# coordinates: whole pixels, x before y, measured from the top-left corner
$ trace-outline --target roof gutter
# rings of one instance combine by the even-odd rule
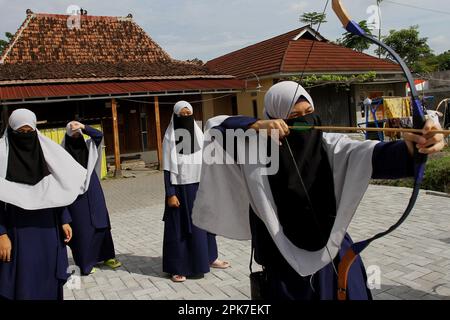
[[[0,81],[0,86],[7,85],[20,85],[37,84],[41,84],[76,83],[97,82],[120,81],[143,81],[148,80],[152,81],[163,80],[185,80],[218,79],[234,79],[238,80],[234,76],[224,75],[188,75],[186,76],[156,76],[134,77],[116,77],[94,78],[96,77],[88,78],[77,78],[55,79],[46,79],[24,80],[12,80]]]
[[[372,71],[353,71],[333,72],[319,71],[317,72],[307,72],[301,73],[303,72],[283,73],[277,73],[261,76],[259,76],[259,79],[263,80],[277,78],[283,78],[296,76],[307,75],[351,75],[364,74]],[[374,71],[378,75],[403,75],[403,71]],[[246,78],[249,80],[255,79],[253,78]]]

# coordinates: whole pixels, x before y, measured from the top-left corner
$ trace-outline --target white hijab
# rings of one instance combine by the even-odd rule
[[[39,140],[50,174],[35,185],[28,185],[9,181],[5,179],[8,166],[8,146],[7,129],[0,141],[0,201],[28,210],[34,210],[58,207],[63,207],[71,204],[82,192],[86,171],[83,167],[76,162],[63,148],[48,138],[40,134],[36,127],[36,117],[34,113],[26,109],[18,109],[13,112],[9,119],[9,125],[14,131],[23,126],[27,125],[37,131]]]
[[[285,235],[281,224],[278,218],[276,205],[273,199],[267,175],[261,174],[266,166],[261,164],[222,165],[203,163],[202,170],[202,178],[193,208],[193,223],[198,227],[213,233],[234,239],[243,240],[251,239],[249,219],[249,204],[265,225],[281,254],[298,274],[305,276],[313,274],[331,262],[338,253],[347,229],[356,210],[368,186],[372,173],[371,161],[374,147],[376,143],[371,141],[360,142],[352,140],[344,135],[323,133],[323,140],[333,173],[337,213],[334,225],[326,246],[320,250],[312,252],[296,247]],[[287,118],[293,105],[302,96],[312,103],[312,99],[303,88],[296,83],[290,82],[282,82],[275,85],[265,94],[265,110],[269,118]],[[210,119],[206,125],[204,150],[208,149],[211,144],[216,144],[214,148],[221,148],[216,139],[209,139],[209,130],[221,124],[226,118],[222,116]],[[248,151],[248,138],[243,141]],[[263,147],[268,144],[263,142],[258,146]],[[267,154],[266,150],[261,154]]]
[[[90,180],[93,172],[95,171],[98,177],[101,178],[102,155],[103,151],[103,147],[104,139],[100,144],[98,148],[96,144],[92,139],[85,139],[81,129],[74,131],[70,128],[71,122],[69,122],[66,127],[66,131],[67,135],[71,137],[77,132],[79,132],[85,141],[89,154],[88,159],[87,170],[86,174],[85,181],[82,192],[85,193],[88,189],[90,184]],[[62,141],[61,145],[65,150],[65,135]]]
[[[180,185],[198,183],[200,179],[202,160],[203,132],[194,120],[194,126],[195,138],[200,148],[197,152],[190,154],[181,154],[177,152],[176,147],[174,124],[174,117],[178,116],[183,108],[188,108],[193,114],[193,108],[187,101],[179,101],[174,105],[172,118],[164,136],[163,145],[163,170],[170,171],[171,184]]]
[[[292,81],[284,81],[276,84],[271,87],[267,92],[265,96],[264,103],[264,114],[266,118],[279,119],[287,119],[293,108],[298,101],[301,97],[305,98],[311,105],[314,111],[314,103],[309,93],[301,86],[297,83]]]

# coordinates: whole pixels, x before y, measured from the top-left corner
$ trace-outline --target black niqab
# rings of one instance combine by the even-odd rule
[[[195,120],[193,115],[185,116],[180,116],[174,115],[174,122],[175,138],[176,142],[177,150],[180,154],[191,154],[196,152],[200,149],[199,144],[196,138],[195,133]],[[190,148],[185,147],[183,143],[183,138],[184,138],[182,134],[177,134],[177,129],[183,129],[188,131],[190,135]]]
[[[31,185],[35,185],[45,177],[50,174],[43,152],[41,148],[37,131],[35,131],[24,133],[12,130],[12,128],[8,127],[8,162],[6,180]]]
[[[81,134],[77,137],[72,137],[66,134],[65,139],[65,148],[70,155],[81,165],[85,168],[87,169],[87,167],[89,156],[89,151],[88,151],[86,143],[83,136]]]
[[[280,167],[278,173],[268,177],[279,217],[284,233],[293,244],[300,248],[310,251],[320,250],[325,247],[335,220],[336,212],[336,203],[334,191],[333,175],[322,140],[322,132],[318,130],[298,131],[291,130],[291,134],[286,138],[293,153],[293,159],[285,140],[280,147]],[[315,115],[308,115],[303,117],[287,120],[287,124],[291,126],[297,123],[303,123],[309,125],[320,125],[320,118]],[[294,161],[297,165],[306,189],[302,185],[295,166]],[[312,203],[308,203],[307,193]]]

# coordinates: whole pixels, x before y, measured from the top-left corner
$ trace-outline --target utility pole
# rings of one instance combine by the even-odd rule
[[[381,2],[384,0],[376,0],[377,2],[378,11],[379,27],[379,31],[378,40],[381,41],[381,31],[382,27],[381,10]],[[381,47],[379,47],[379,57],[381,60]]]

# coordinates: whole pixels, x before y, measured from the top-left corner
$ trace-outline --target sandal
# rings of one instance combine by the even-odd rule
[[[181,275],[172,275],[171,280],[174,282],[178,283],[186,281],[186,277]]]
[[[210,267],[220,269],[226,269],[230,267],[230,263],[228,262],[217,259],[210,265]]]
[[[104,261],[104,265],[105,265],[113,269],[115,269],[121,266],[122,264],[121,262],[116,259],[112,258],[114,259],[111,259]]]

